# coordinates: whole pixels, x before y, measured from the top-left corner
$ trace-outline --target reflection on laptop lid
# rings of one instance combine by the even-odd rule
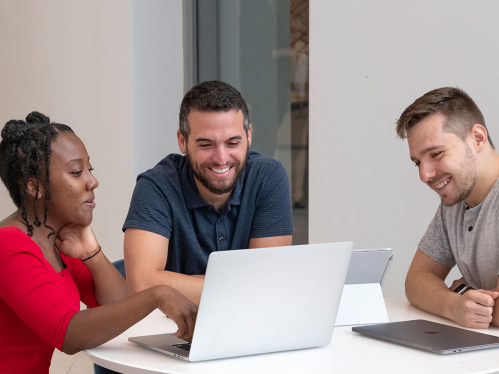
[[[412,320],[406,321],[373,325],[352,327],[352,331],[357,332],[372,337],[420,349],[442,354],[446,354],[464,352],[490,348],[495,348],[499,347],[499,337],[428,321],[424,320]]]
[[[353,250],[350,263],[345,282],[345,284],[365,284],[378,283],[382,286],[393,260],[393,257],[391,248],[385,248],[381,249],[365,249]]]
[[[189,361],[198,361],[329,345],[353,246],[351,242],[335,243],[215,252],[210,254],[192,345],[188,346],[185,342],[168,334],[129,338],[131,342]]]

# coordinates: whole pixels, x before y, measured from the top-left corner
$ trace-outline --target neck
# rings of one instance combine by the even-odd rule
[[[52,251],[55,243],[55,240],[58,230],[56,227],[47,222],[47,226],[53,227],[55,234],[48,237],[52,230],[46,228],[43,222],[43,214],[38,214],[39,221],[41,222],[41,226],[35,226],[34,222],[35,218],[33,210],[27,210],[27,219],[29,224],[33,226],[33,234],[32,239],[42,250],[45,254],[45,251]],[[25,222],[22,217],[22,207],[9,217],[13,225],[17,227],[27,234],[28,232],[28,228]]]
[[[225,206],[230,198],[232,191],[222,195],[218,195],[213,193],[206,188],[202,183],[198,181],[196,177],[194,177],[195,182],[199,193],[202,199],[207,203],[213,205],[216,210],[219,211]]]
[[[48,235],[53,231],[44,227],[43,223],[39,226],[34,226],[34,212],[28,212],[28,222],[33,225],[33,235],[31,238],[38,246],[41,250],[46,261],[50,263],[53,268],[56,272],[62,271],[65,267],[65,265],[62,260],[59,252],[55,246],[56,235],[52,235],[48,239]],[[22,209],[18,209],[15,213],[0,222],[0,227],[9,226],[13,226],[18,228],[27,234],[29,232],[25,222],[22,217]],[[56,234],[57,230],[55,230]]]
[[[490,154],[488,154],[479,167],[478,172],[477,180],[474,188],[470,195],[464,200],[470,207],[474,207],[480,204],[486,197],[499,177],[499,153],[495,150],[491,150]]]

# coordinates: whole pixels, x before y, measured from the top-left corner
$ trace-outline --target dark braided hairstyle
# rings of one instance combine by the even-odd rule
[[[55,141],[60,132],[73,132],[69,126],[63,124],[51,123],[48,117],[38,112],[32,112],[26,117],[26,121],[18,120],[11,120],[7,122],[1,132],[2,141],[0,143],[0,177],[7,188],[12,199],[17,208],[22,208],[22,217],[27,227],[28,235],[32,237],[34,227],[29,223],[26,205],[28,181],[30,177],[36,177],[36,194],[34,200],[34,225],[38,227],[42,224],[38,218],[36,207],[40,181],[40,176],[44,174],[45,187],[44,214],[43,225],[52,231],[47,238],[55,234],[54,230],[46,224],[47,218],[47,208],[50,197],[49,185],[50,181],[49,168],[52,142]]]

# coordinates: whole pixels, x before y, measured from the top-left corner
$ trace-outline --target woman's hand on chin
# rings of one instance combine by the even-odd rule
[[[67,225],[60,230],[55,240],[55,244],[60,253],[73,258],[84,260],[97,253],[100,247],[94,234],[90,226],[72,225]]]

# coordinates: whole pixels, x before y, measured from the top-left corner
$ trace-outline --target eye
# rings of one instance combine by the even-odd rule
[[[228,146],[232,146],[234,147],[239,145],[241,143],[239,142],[230,142],[229,141]]]
[[[420,164],[419,160],[418,162],[416,162],[415,161],[414,166],[419,168]]]
[[[441,151],[439,152],[437,152],[432,154],[432,158],[436,158],[440,156],[440,155],[444,153]]]
[[[79,171],[69,173],[71,174],[76,177],[77,177],[81,176],[82,172],[81,170]]]
[[[206,148],[210,146],[211,146],[211,144],[203,143],[202,143],[198,145],[202,148]]]
[[[94,171],[94,169],[91,165],[89,169],[90,172]]]

